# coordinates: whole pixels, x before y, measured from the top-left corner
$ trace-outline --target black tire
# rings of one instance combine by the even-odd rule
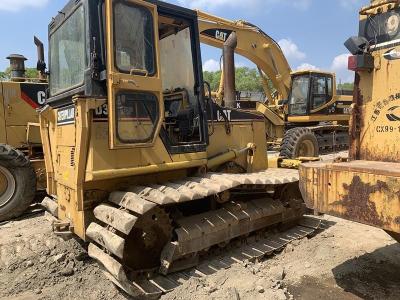
[[[317,139],[313,132],[308,128],[295,128],[288,130],[285,134],[283,141],[281,145],[280,156],[286,158],[293,159],[299,157],[315,157],[319,156],[319,148]]]
[[[36,191],[36,174],[28,158],[20,151],[15,149],[8,145],[0,144],[0,175],[2,182],[0,193],[0,221],[10,220],[19,216],[31,205],[34,199]]]

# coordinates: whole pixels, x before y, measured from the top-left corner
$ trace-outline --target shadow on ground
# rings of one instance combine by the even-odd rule
[[[367,253],[359,257],[351,259],[336,267],[332,271],[337,285],[347,292],[363,299],[400,299],[400,248],[400,244],[395,243],[381,248],[371,253]]]

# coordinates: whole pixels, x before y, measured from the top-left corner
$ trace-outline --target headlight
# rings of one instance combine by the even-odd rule
[[[390,15],[386,22],[385,27],[386,34],[387,34],[391,37],[395,36],[398,34],[400,22],[400,15],[396,13]]]

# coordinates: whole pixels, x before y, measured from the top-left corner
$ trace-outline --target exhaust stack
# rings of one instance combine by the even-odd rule
[[[37,64],[37,68],[41,80],[46,80],[46,66],[44,50],[44,46],[40,39],[35,36],[34,37],[34,42],[37,48],[37,55],[38,59]]]
[[[232,32],[224,44],[223,51],[223,62],[224,84],[224,99],[225,107],[233,108],[237,108],[236,99],[235,74],[235,59],[234,57],[235,49],[237,46],[237,36],[235,32]]]
[[[7,59],[10,60],[11,75],[11,80],[14,81],[21,82],[25,81],[25,70],[26,72],[25,65],[25,61],[28,59],[23,56],[23,55],[16,54],[12,54],[7,57]]]

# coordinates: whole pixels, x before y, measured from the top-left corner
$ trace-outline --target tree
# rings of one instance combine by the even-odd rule
[[[236,90],[241,91],[262,92],[263,90],[261,78],[257,70],[247,67],[238,67],[235,72],[236,76]],[[222,71],[213,72],[205,71],[203,75],[205,81],[209,82],[213,91],[217,91],[219,86]]]
[[[25,77],[28,78],[38,78],[38,71],[35,69],[37,68],[26,68]],[[11,69],[9,66],[4,72],[0,72],[0,80],[10,80],[11,76]]]
[[[354,88],[354,83],[341,83],[343,84],[338,84],[338,85],[337,89],[340,90],[353,90]]]
[[[204,81],[208,82],[210,84],[212,92],[213,91],[217,91],[219,86],[221,76],[222,72],[220,71],[213,72],[207,71],[206,70],[203,74]]]
[[[240,68],[236,68],[236,90],[241,91],[262,92],[263,90],[262,83],[260,75],[256,69],[252,69],[247,67],[242,67]]]

